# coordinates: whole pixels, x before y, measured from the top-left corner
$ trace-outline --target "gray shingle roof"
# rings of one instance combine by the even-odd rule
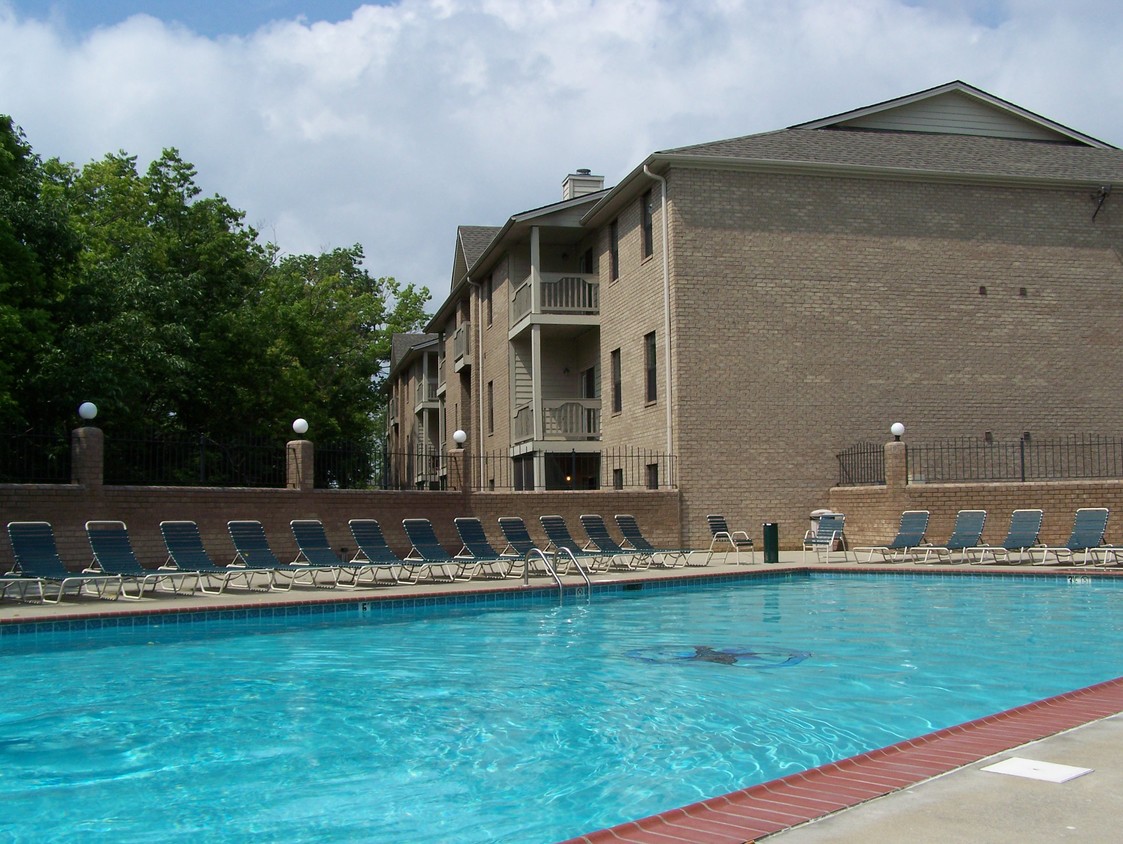
[[[834,129],[810,129],[792,128],[783,130],[661,151],[665,155],[781,162],[800,164],[862,166],[983,176],[1099,181],[1107,183],[1123,181],[1123,150],[1090,148],[1073,144],[1051,143],[965,135]]]
[[[484,226],[469,226],[465,225],[457,228],[464,255],[466,266],[470,268],[484,252],[501,229],[500,227]]]
[[[432,333],[394,333],[392,338],[390,362],[391,370],[414,346],[427,341],[437,339],[439,335]]]

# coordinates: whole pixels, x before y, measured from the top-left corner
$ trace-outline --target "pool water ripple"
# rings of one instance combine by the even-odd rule
[[[0,713],[0,837],[17,842],[81,837],[93,841],[197,841],[544,842],[558,840],[822,764],[1123,674],[1117,583],[1004,582],[985,578],[866,578],[854,576],[766,581],[673,593],[600,596],[578,606],[430,612],[417,621],[216,625],[206,630],[169,627],[120,636],[105,633],[51,647],[8,644],[0,654],[7,681]],[[643,660],[637,652],[700,657]]]

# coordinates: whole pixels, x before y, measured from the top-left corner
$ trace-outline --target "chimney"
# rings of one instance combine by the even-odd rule
[[[590,169],[582,168],[568,175],[563,182],[563,200],[571,199],[602,190],[604,186],[604,176],[591,175]]]

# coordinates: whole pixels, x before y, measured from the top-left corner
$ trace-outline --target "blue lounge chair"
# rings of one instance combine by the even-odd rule
[[[499,517],[498,522],[506,544],[501,552],[502,555],[512,555],[520,557],[527,567],[526,573],[545,574],[550,574],[553,569],[546,557],[546,553],[531,536],[524,520],[520,517]]]
[[[614,517],[624,539],[624,547],[651,554],[656,563],[668,568],[693,565],[700,566],[708,565],[711,555],[706,549],[673,549],[654,546],[644,535],[634,515],[618,514]],[[704,555],[704,561],[692,564],[691,559],[694,554]]]
[[[463,517],[453,520],[462,543],[462,547],[456,558],[472,561],[479,565],[481,572],[488,576],[502,578],[522,576],[521,568],[525,565],[525,558],[517,554],[504,554],[496,550],[489,541],[479,519],[470,517]]]
[[[198,590],[209,595],[222,594],[227,587],[235,584],[247,589],[255,588],[255,570],[239,567],[235,568],[217,565],[206,551],[197,524],[192,521],[173,521],[160,522],[160,528],[168,554],[165,567],[173,567],[181,571],[194,573],[199,576]]]
[[[351,519],[349,526],[357,548],[356,553],[349,564],[357,564],[371,574],[371,583],[379,583],[379,573],[385,573],[393,583],[416,583],[418,567],[409,565],[390,548],[379,523],[373,519]]]
[[[1081,508],[1076,511],[1073,527],[1070,536],[1063,546],[1052,547],[1045,545],[1040,546],[1041,558],[1035,565],[1048,565],[1051,556],[1056,564],[1086,565],[1098,561],[1097,554],[1105,555],[1104,541],[1109,515],[1108,508]],[[1077,562],[1077,554],[1082,552],[1082,559]]]
[[[367,583],[373,583],[375,578],[370,565],[354,562],[346,562],[332,549],[322,522],[314,519],[291,520],[290,526],[298,548],[298,555],[292,564],[297,565],[304,564],[315,567],[334,570],[336,575],[336,585],[350,590],[364,584],[362,577],[364,572],[371,573],[371,578]]]
[[[866,546],[853,549],[856,557],[862,552],[869,551],[866,562],[874,562],[874,555],[880,555],[879,562],[902,562],[917,554],[923,544],[929,518],[929,510],[910,510],[902,513],[897,534],[888,544],[877,546]]]
[[[100,521],[92,520],[85,523],[86,534],[92,550],[94,567],[106,574],[117,575],[122,578],[120,597],[132,600],[141,600],[147,588],[157,591],[169,591],[174,594],[194,594],[200,583],[200,574],[196,572],[184,572],[165,565],[157,569],[148,569],[143,566],[135,554],[125,523],[121,521]],[[131,584],[136,587],[136,593],[131,595],[126,586]]]
[[[841,550],[843,557],[842,561],[846,562],[845,533],[844,535],[845,515],[838,513],[830,513],[819,516],[816,528],[806,531],[803,541],[803,562],[806,563],[809,550],[815,553],[817,562],[831,562],[830,555],[834,550]]]
[[[46,522],[10,522],[7,527],[15,561],[15,569],[2,581],[3,588],[0,594],[6,597],[12,588],[17,592],[20,600],[24,599],[29,588],[33,587],[42,603],[59,603],[68,588],[73,588],[76,596],[89,592],[101,599],[114,600],[120,595],[122,580],[120,575],[88,570],[77,572],[69,571],[59,556],[52,526]],[[53,599],[48,596],[48,586],[52,587]]]
[[[749,554],[749,563],[752,564],[755,549],[753,540],[745,530],[731,530],[724,515],[718,514],[708,514],[707,519],[712,538],[709,549],[712,555],[716,546],[722,547],[727,543],[735,554],[735,563],[740,564],[741,560],[740,555],[742,550],[747,550]]]
[[[946,542],[941,545],[925,546],[925,555],[918,562],[948,564],[969,562],[968,551],[980,545],[987,514],[986,510],[961,510],[957,513],[951,534]]]
[[[231,567],[243,567],[247,569],[271,573],[269,591],[289,591],[295,584],[318,587],[338,585],[338,566],[301,563],[285,564],[280,561],[272,550],[261,523],[255,520],[233,520],[226,523],[236,551]],[[330,578],[330,583],[323,584],[319,581],[323,577]]]
[[[538,550],[538,545],[530,535],[523,518],[517,517],[499,517],[498,521],[505,540],[507,544],[501,553],[505,555],[514,554],[524,558],[533,551]]]
[[[478,564],[456,558],[443,547],[437,538],[431,522],[423,518],[403,519],[403,528],[411,544],[411,549],[403,559],[406,565],[413,565],[424,568],[431,578],[442,577],[450,581],[461,580],[469,580],[480,568]]]
[[[984,564],[993,563],[1019,564],[1029,558],[1032,563],[1032,549],[1040,547],[1038,541],[1044,513],[1039,509],[1019,509],[1012,513],[1008,532],[1002,543],[996,546],[983,545],[968,550],[968,555],[972,561]]]
[[[631,569],[648,569],[652,563],[653,555],[636,549],[626,549],[612,538],[602,517],[595,514],[581,514],[579,518],[591,546],[609,561],[610,566]]]
[[[548,545],[543,551],[554,556],[554,570],[560,575],[567,574],[571,563],[575,568],[596,571],[608,570],[609,564],[608,555],[580,546],[572,536],[562,515],[545,515],[538,517],[548,539]]]

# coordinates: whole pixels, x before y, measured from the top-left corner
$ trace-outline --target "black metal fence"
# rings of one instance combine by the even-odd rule
[[[839,486],[885,484],[884,446],[880,444],[866,442],[854,444],[836,456],[839,462]]]
[[[960,438],[928,443],[909,444],[907,448],[908,476],[914,482],[1024,481],[1111,478],[1123,478],[1123,438],[1095,435],[1072,435],[1067,437],[1040,439],[1022,438],[1004,441],[973,438]]]
[[[1123,437],[1084,434],[1044,439],[1025,437],[1014,440],[996,440],[984,438],[956,438],[924,443],[909,443],[906,448],[907,475],[911,482],[1009,482],[1109,478],[1123,478]],[[837,455],[839,467],[839,485],[885,484],[884,445],[866,442],[853,445]]]
[[[54,432],[25,432],[17,434],[5,435],[0,443],[0,483],[69,483],[71,479],[71,447],[69,432]]]
[[[383,444],[351,441],[341,441],[315,446],[314,459],[315,487],[331,489],[387,489],[386,454]]]
[[[185,434],[152,432],[141,438],[105,436],[104,481],[107,485],[161,485],[251,487],[284,487],[286,482],[286,464],[285,441],[273,438],[241,437],[219,442],[204,434]]]

